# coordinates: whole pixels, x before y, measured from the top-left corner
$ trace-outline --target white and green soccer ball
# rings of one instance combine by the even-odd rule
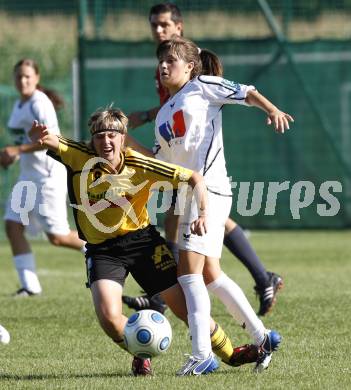
[[[135,356],[142,358],[151,358],[165,353],[168,349],[172,340],[172,329],[168,320],[163,314],[153,310],[141,310],[131,315],[128,320],[124,329],[124,340],[129,352]]]

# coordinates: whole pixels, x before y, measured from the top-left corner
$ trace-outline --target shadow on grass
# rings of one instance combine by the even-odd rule
[[[10,374],[4,373],[0,374],[0,380],[17,380],[15,381],[21,380],[25,381],[40,380],[64,379],[83,378],[100,378],[129,377],[134,378],[130,373],[122,372],[117,372],[115,373],[98,373],[76,374],[38,374],[22,375]]]
[[[91,378],[128,378],[135,379],[135,376],[128,372],[122,371],[124,372],[108,373],[97,373],[75,374],[38,374],[22,375],[10,374],[4,373],[0,374],[0,380],[13,381],[11,380],[20,381],[48,380],[61,380],[68,379]],[[225,371],[215,372],[211,373],[211,377],[221,374],[228,374],[229,372]],[[176,378],[175,373],[167,373],[169,374],[162,373],[162,376],[173,377]],[[156,373],[147,378],[154,379],[152,378],[162,377]]]

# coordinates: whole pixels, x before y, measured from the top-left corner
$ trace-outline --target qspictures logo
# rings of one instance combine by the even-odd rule
[[[340,212],[341,206],[338,196],[343,192],[342,184],[338,181],[330,180],[317,185],[310,181],[302,180],[293,183],[289,181],[277,182],[231,182],[231,186],[234,191],[232,210],[244,217],[251,217],[260,213],[264,216],[274,216],[281,207],[289,210],[292,220],[301,220],[302,211],[308,208],[313,209],[316,214],[321,217],[334,217]],[[107,174],[94,176],[94,181],[89,184],[88,175],[97,164],[110,164],[107,160],[95,156],[86,163],[80,176],[80,204],[71,204],[72,207],[77,209],[85,214],[94,228],[103,233],[109,234],[119,229],[123,222],[122,218],[112,226],[107,226],[98,218],[97,213],[110,208],[120,208],[135,224],[139,226],[139,219],[130,201],[131,197],[137,197],[139,192],[150,182],[146,180],[135,186],[131,179],[134,173],[124,174]],[[33,181],[20,181],[14,187],[11,197],[11,209],[19,215],[23,225],[29,225],[29,215],[36,207],[40,215],[49,216],[52,205],[38,204],[38,191],[44,191],[46,188],[38,188]],[[152,195],[148,202],[148,210],[151,224],[157,225],[157,216],[165,213],[172,205],[173,187],[171,183],[166,181],[160,181],[153,184],[150,189]],[[178,215],[183,215],[187,201],[198,197],[197,188],[193,189],[184,182],[180,182],[177,189],[177,196],[175,210]],[[109,187],[96,197],[91,194],[95,188],[103,183]]]

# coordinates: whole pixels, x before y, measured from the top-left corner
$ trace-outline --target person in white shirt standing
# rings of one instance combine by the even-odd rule
[[[260,302],[258,311],[258,315],[264,316],[271,311],[276,301],[277,292],[284,286],[283,278],[275,272],[267,271],[264,265],[247,238],[241,226],[228,217],[226,222],[224,239],[223,243],[232,254],[241,261],[251,274],[256,283],[254,288]],[[183,36],[184,21],[180,10],[175,3],[164,2],[151,6],[149,13],[149,21],[153,39],[158,44],[175,36]],[[162,85],[160,78],[159,69],[157,68],[155,76],[156,88],[159,99],[160,105],[147,110],[134,112],[129,114],[129,129],[134,129],[148,122],[155,120],[157,113],[162,105],[169,99],[169,93],[166,87]],[[178,225],[178,216],[174,214],[174,205],[166,212],[164,222],[164,229],[168,247],[176,258],[178,257],[177,237]],[[159,296],[149,297],[146,295],[135,297],[123,296],[123,300],[128,306],[137,310],[151,308],[159,311],[163,313],[166,307]],[[221,67],[221,72],[216,74],[222,76],[223,70],[221,64],[217,64]],[[212,71],[208,71],[207,75],[212,75]],[[175,204],[175,196],[172,200]]]
[[[15,86],[21,96],[15,103],[8,122],[8,127],[14,138],[14,145],[8,146],[1,150],[0,157],[1,167],[6,168],[19,159],[20,166],[20,174],[7,202],[4,216],[6,233],[11,246],[14,262],[19,278],[21,287],[14,295],[19,296],[33,296],[41,293],[42,288],[37,275],[35,258],[25,234],[26,227],[30,233],[37,233],[39,228],[45,232],[51,244],[84,251],[84,241],[80,240],[76,231],[70,230],[67,218],[67,212],[66,199],[67,195],[66,182],[66,172],[63,166],[47,156],[45,148],[32,143],[28,135],[34,120],[45,123],[53,134],[60,134],[54,103],[58,105],[63,102],[53,91],[45,90],[39,86],[40,77],[38,65],[31,59],[22,59],[14,67]]]
[[[156,142],[154,152],[156,157],[167,162],[178,163],[203,175],[209,192],[208,219],[208,227],[207,234],[201,237],[191,235],[190,226],[195,214],[195,206],[186,207],[180,218],[178,234],[178,243],[180,250],[178,268],[178,280],[183,289],[186,298],[188,313],[188,320],[192,341],[192,355],[186,363],[179,371],[178,375],[189,375],[200,365],[205,364],[211,354],[211,347],[209,335],[210,301],[207,289],[215,294],[224,304],[229,312],[246,330],[264,353],[256,366],[257,371],[268,367],[273,352],[277,349],[281,339],[279,332],[267,330],[255,313],[239,286],[222,271],[219,262],[221,254],[225,224],[231,208],[231,188],[226,170],[222,134],[222,118],[221,109],[224,104],[241,104],[258,107],[267,113],[267,124],[273,126],[277,132],[284,133],[293,119],[290,115],[281,111],[263,96],[253,87],[232,82],[221,77],[201,75],[202,64],[198,47],[191,41],[181,38],[163,41],[158,47],[157,52],[161,82],[169,90],[170,98],[160,109],[156,117],[155,130]]]

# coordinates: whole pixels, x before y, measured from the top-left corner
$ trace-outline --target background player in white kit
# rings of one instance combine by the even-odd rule
[[[178,235],[178,243],[180,250],[178,269],[178,280],[182,287],[186,297],[188,313],[188,321],[192,338],[192,348],[193,354],[179,372],[179,375],[188,375],[199,365],[211,359],[211,347],[209,337],[210,302],[204,279],[208,287],[225,305],[234,318],[248,331],[254,341],[265,353],[255,368],[259,370],[267,367],[270,361],[272,352],[278,347],[281,338],[277,332],[267,330],[257,317],[239,286],[221,271],[219,260],[221,254],[225,222],[229,214],[231,205],[231,187],[227,175],[223,148],[221,108],[225,104],[238,103],[257,106],[266,112],[268,116],[267,123],[274,125],[276,131],[282,133],[289,128],[289,121],[294,121],[291,116],[282,112],[251,86],[240,85],[216,76],[198,76],[201,72],[201,62],[198,48],[190,41],[179,38],[161,42],[157,51],[161,81],[169,90],[170,98],[162,107],[156,116],[155,137],[156,135],[155,155],[162,160],[174,163],[180,162],[185,166],[201,173],[204,177],[209,193],[208,232],[202,239],[191,234],[189,221],[193,219],[194,206],[186,207],[184,214],[180,216],[180,225]]]
[[[83,250],[84,242],[78,238],[77,232],[70,230],[67,218],[66,195],[66,172],[63,166],[46,155],[46,151],[43,147],[32,144],[27,134],[35,120],[46,124],[52,133],[56,134],[60,133],[54,105],[47,95],[47,93],[56,104],[60,101],[58,96],[51,91],[42,92],[39,83],[40,77],[38,65],[32,59],[23,59],[16,64],[14,68],[15,85],[21,97],[15,103],[7,125],[14,137],[15,145],[5,147],[0,154],[1,165],[5,168],[19,159],[20,163],[20,173],[15,188],[21,191],[13,191],[8,198],[4,219],[5,223],[6,233],[11,245],[14,263],[20,280],[21,288],[16,292],[16,296],[29,296],[41,293],[42,289],[36,271],[35,259],[28,241],[25,236],[26,227],[34,233],[40,228],[45,232],[48,238],[53,245]],[[17,207],[23,206],[24,197],[34,196],[35,200],[28,214],[29,221],[23,221]],[[21,187],[21,181],[26,188]]]

